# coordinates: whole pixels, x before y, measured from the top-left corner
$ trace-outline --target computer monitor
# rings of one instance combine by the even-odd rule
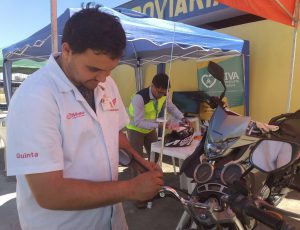
[[[207,95],[202,91],[174,91],[172,97],[172,101],[177,107],[180,111],[184,113],[185,116],[194,116],[199,114],[200,104],[201,100],[202,102],[203,100],[204,95]]]

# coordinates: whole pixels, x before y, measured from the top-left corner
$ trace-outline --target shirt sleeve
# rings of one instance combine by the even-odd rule
[[[170,98],[171,97],[167,97],[167,112],[173,116],[174,118],[179,120],[183,118],[184,118],[184,116],[182,112],[175,106]]]
[[[7,120],[7,153],[8,175],[14,175],[38,173],[63,170],[64,166],[63,161],[62,138],[59,129],[60,119],[57,106],[54,98],[49,90],[44,87],[36,87],[40,89],[31,89],[23,90],[21,94],[15,95],[10,105]]]
[[[138,94],[137,94],[132,98],[132,102],[131,103],[134,109],[134,125],[140,128],[146,129],[150,130],[158,128],[158,123],[154,120],[149,120],[145,119],[144,110],[144,104],[142,96]]]

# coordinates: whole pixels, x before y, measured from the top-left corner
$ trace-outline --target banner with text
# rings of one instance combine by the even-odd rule
[[[223,12],[223,10],[228,10],[228,6],[221,4],[216,0],[131,0],[119,6],[121,7],[130,9],[149,15],[149,16],[163,19],[177,21],[181,21],[193,17],[209,15],[215,13],[212,21],[216,21],[219,19],[220,15],[218,15],[218,12]],[[211,21],[207,19],[205,20]]]

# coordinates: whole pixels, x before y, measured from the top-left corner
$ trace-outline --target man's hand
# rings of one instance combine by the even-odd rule
[[[247,128],[247,135],[258,135],[258,136],[272,131],[273,132],[277,131],[279,128],[279,127],[274,125],[270,125],[265,123],[254,121],[250,121]]]
[[[181,121],[181,123],[189,126],[190,127],[192,127],[192,124],[189,119],[185,118],[182,118]]]
[[[132,195],[131,200],[136,200],[143,201],[152,199],[158,192],[160,188],[164,183],[162,177],[163,177],[163,173],[159,170],[153,170],[155,171],[150,171],[139,175],[130,180],[130,183],[132,187]]]
[[[262,133],[266,133],[272,131],[273,131],[273,132],[278,130],[279,128],[278,126],[272,125],[271,125],[264,123],[256,121],[256,125],[258,129],[259,128],[260,129]]]
[[[181,125],[189,125],[187,126],[192,127],[192,123],[186,118],[182,118],[180,121],[176,120],[177,121],[173,120],[168,120],[166,124],[166,128],[170,130],[177,130],[179,129]]]
[[[166,128],[170,130],[177,130],[180,126],[181,125],[177,122],[173,120],[168,120],[166,124]]]

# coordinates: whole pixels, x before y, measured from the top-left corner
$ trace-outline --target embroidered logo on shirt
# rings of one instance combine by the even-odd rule
[[[108,97],[104,96],[103,96],[100,101],[102,107],[104,111],[118,111],[118,109],[116,105],[117,99],[118,98],[114,98],[112,99]]]
[[[113,108],[116,104],[117,99],[115,97],[113,100],[112,98],[111,104],[112,102],[112,106]]]
[[[112,108],[108,110],[113,111],[119,111],[117,107],[116,109],[116,105],[117,99],[115,98],[113,98],[110,103],[111,107]]]
[[[36,152],[32,152],[30,153],[18,153],[16,154],[16,158],[37,158],[39,154]]]
[[[80,117],[85,116],[85,112],[81,111],[83,112],[80,112],[68,113],[66,116],[67,119],[75,119]]]

